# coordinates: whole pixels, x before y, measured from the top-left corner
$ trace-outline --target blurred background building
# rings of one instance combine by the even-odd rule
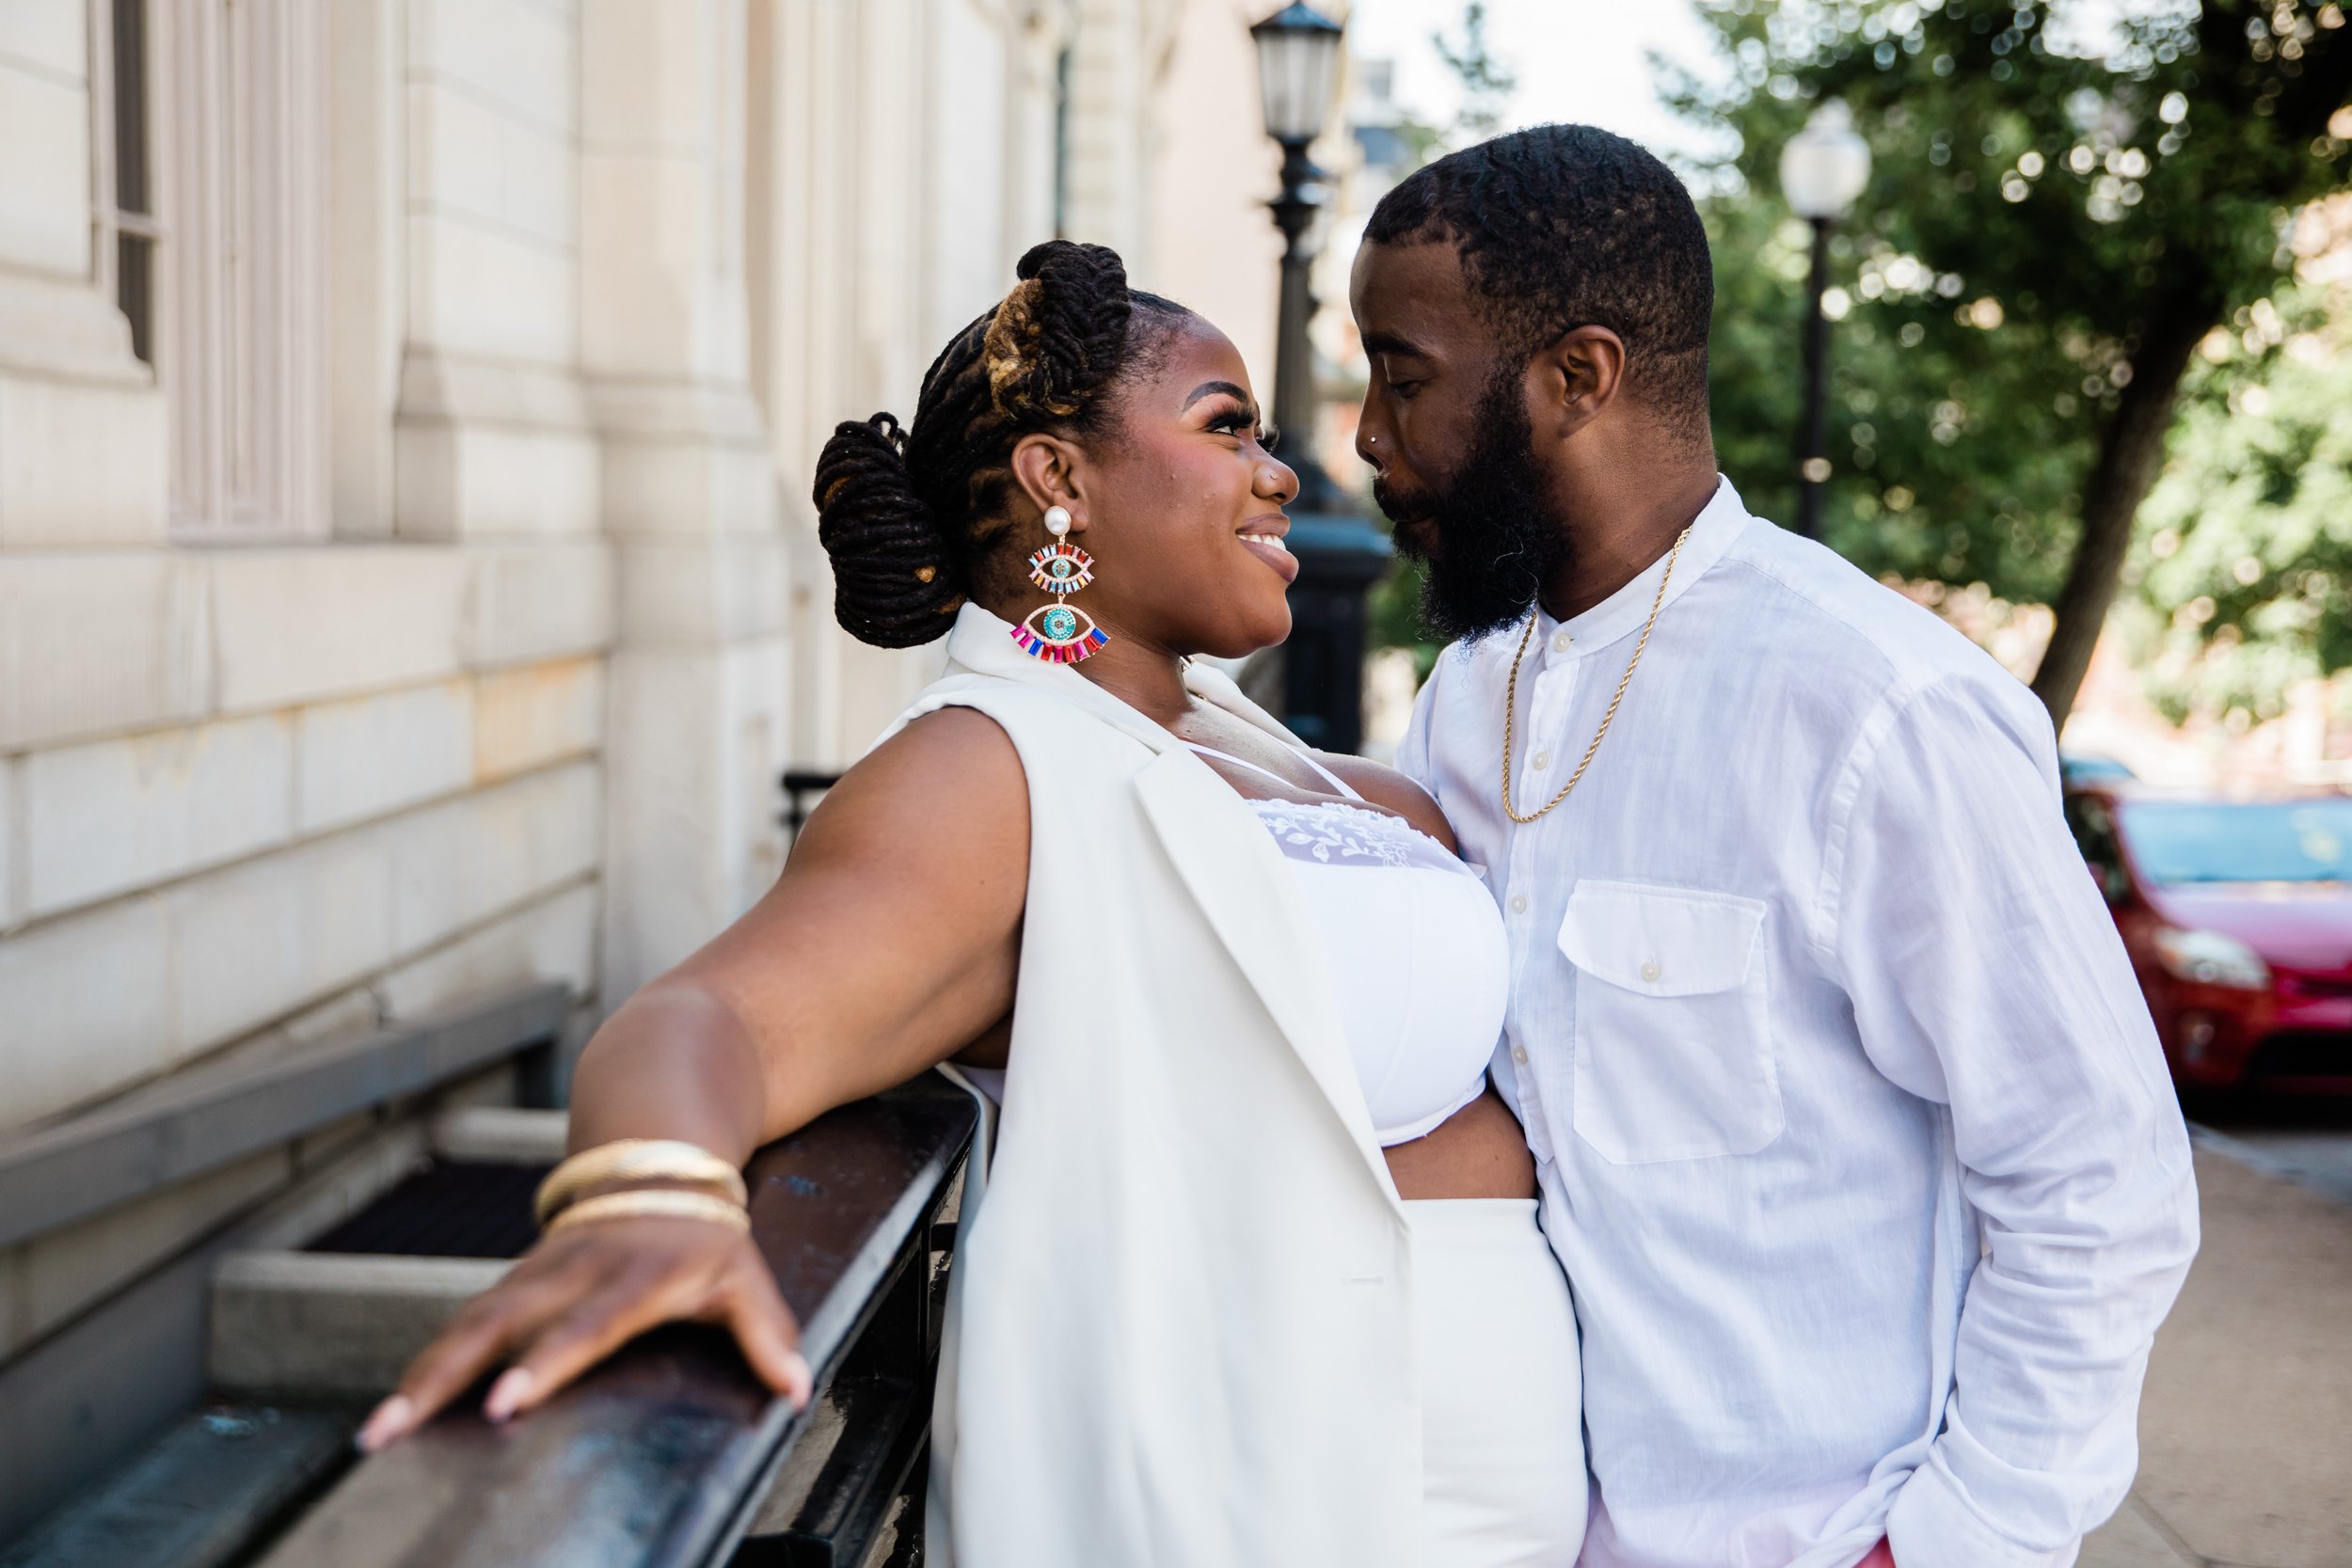
[[[343,1037],[533,978],[568,982],[587,1018],[706,939],[767,887],[783,860],[778,774],[846,766],[930,674],[937,649],[881,654],[838,633],[807,489],[815,454],[835,420],[911,406],[937,345],[1001,294],[1024,248],[1058,234],[1119,246],[1138,283],[1196,304],[1234,333],[1263,382],[1270,370],[1279,241],[1264,213],[1279,158],[1262,130],[1249,24],[1263,7],[1216,0],[13,0],[0,8],[0,1135],[41,1125],[186,1065]],[[0,1253],[0,1432],[17,1439],[6,1366],[115,1291],[368,1131],[359,1125],[251,1159]],[[0,1540],[34,1503],[0,1481]]]

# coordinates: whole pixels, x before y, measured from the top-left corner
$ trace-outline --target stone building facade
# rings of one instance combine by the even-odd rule
[[[1263,377],[1274,321],[1273,155],[1259,126],[1246,0],[12,0],[0,7],[0,1142],[228,1051],[297,1050],[534,978],[568,981],[587,1022],[745,908],[781,865],[778,774],[850,762],[928,673],[930,651],[879,655],[837,633],[806,486],[833,421],[910,404],[936,344],[1004,290],[1021,249],[1057,232],[1120,245],[1141,283],[1197,302],[1232,327]],[[298,1178],[318,1150],[293,1144],[0,1254],[0,1369],[135,1276]]]

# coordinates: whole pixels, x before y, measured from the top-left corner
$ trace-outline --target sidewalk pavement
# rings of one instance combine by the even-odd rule
[[[2345,1568],[2352,1563],[2352,1207],[2241,1162],[2232,1139],[2201,1136],[2196,1161],[2203,1221],[2202,1247],[2178,1303],[2156,1340],[2140,1414],[2141,1463],[2136,1488],[2114,1520],[2086,1542],[2077,1568]]]

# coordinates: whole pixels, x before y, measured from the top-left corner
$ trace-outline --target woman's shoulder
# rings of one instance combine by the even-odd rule
[[[999,838],[1011,824],[1026,824],[1027,783],[1019,751],[1002,722],[981,708],[961,705],[940,706],[910,717],[844,773],[824,802],[835,823],[849,818],[889,833],[902,832],[917,821],[961,835]]]
[[[1458,844],[1449,822],[1432,797],[1422,787],[1398,770],[1359,756],[1315,752],[1316,760],[1371,802],[1399,814],[1419,829],[1458,854]]]

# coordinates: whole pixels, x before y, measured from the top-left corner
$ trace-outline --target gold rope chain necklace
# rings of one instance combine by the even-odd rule
[[[1514,807],[1511,784],[1515,729],[1517,682],[1523,658],[1539,615],[1540,606],[1531,608],[1528,622],[1511,667],[1507,692],[1502,775],[1502,799],[1504,811],[1513,822],[1525,825],[1539,819],[1565,800],[1583,777],[1611,727],[1659,617],[1681,549],[1692,530],[1687,526],[1673,545],[1654,601],[1635,648],[1597,729],[1571,777],[1550,801],[1532,814],[1521,816]]]

